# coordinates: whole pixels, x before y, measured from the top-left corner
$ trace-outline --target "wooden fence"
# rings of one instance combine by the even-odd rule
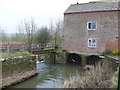
[[[30,46],[29,44],[3,44],[1,45],[0,46],[0,50],[5,53],[8,52],[9,53],[10,52],[23,51],[29,51],[30,50],[29,46]],[[44,44],[32,44],[31,43],[31,47],[32,51],[36,52],[34,51],[40,51],[44,49],[45,48],[54,48],[54,44],[50,43],[46,43]]]

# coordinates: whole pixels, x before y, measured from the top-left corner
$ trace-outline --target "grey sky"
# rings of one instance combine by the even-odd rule
[[[0,0],[0,25],[7,30],[6,31],[6,32],[11,33],[15,33],[17,32],[17,28],[16,28],[18,23],[25,18],[33,17],[35,20],[35,21],[39,26],[46,25],[48,26],[50,22],[55,21],[60,18],[63,19],[63,14],[66,9],[67,9],[70,4],[76,4],[77,2],[80,3],[85,3],[91,1],[96,1],[94,0]]]

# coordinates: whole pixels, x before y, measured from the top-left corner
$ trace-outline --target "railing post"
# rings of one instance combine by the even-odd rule
[[[26,51],[24,49],[24,44],[20,45],[22,46],[22,51]]]
[[[9,54],[10,50],[10,47],[8,42],[7,47],[7,51]]]

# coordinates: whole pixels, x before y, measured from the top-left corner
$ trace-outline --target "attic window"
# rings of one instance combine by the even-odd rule
[[[88,47],[96,47],[96,39],[94,38],[89,38],[88,41]]]
[[[97,26],[97,23],[94,21],[90,21],[92,22],[87,22],[87,29],[90,30],[96,30]]]

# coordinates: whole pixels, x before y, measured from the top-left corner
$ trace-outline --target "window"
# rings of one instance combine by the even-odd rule
[[[88,47],[96,47],[96,39],[94,38],[89,38],[88,41]]]
[[[97,27],[97,23],[94,21],[90,22],[88,22],[87,25],[87,29],[90,30],[96,30]]]

